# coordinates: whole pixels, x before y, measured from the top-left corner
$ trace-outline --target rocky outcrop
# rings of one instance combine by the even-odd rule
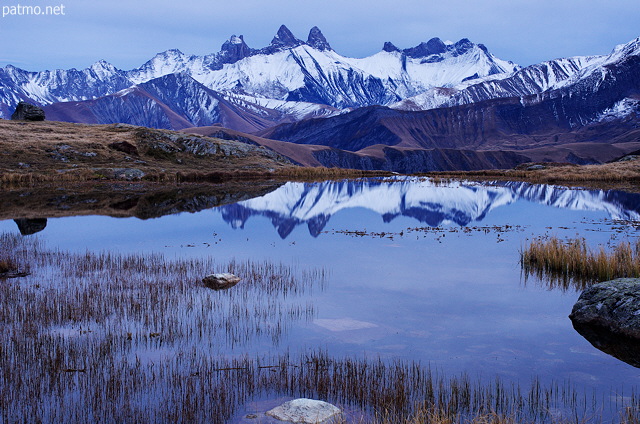
[[[230,273],[219,273],[209,275],[203,278],[202,281],[205,286],[214,290],[222,290],[230,288],[234,286],[240,282],[240,277]]]
[[[45,112],[39,107],[26,102],[19,102],[14,112],[11,117],[12,120],[40,121],[45,121]]]
[[[223,62],[228,63],[234,63],[242,59],[251,55],[252,51],[244,41],[243,35],[238,36],[232,35],[229,40],[225,42],[222,46],[220,55]]]
[[[340,409],[329,403],[317,400],[303,398],[289,401],[267,412],[266,415],[270,416],[282,421],[286,421],[296,423],[307,423],[309,424],[324,423],[341,413]]]
[[[585,290],[580,296],[569,316],[575,326],[585,326],[597,328],[615,334],[640,340],[640,279],[628,278],[622,278],[596,284]]]

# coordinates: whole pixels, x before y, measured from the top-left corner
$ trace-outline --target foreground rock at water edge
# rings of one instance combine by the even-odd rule
[[[45,119],[45,114],[44,110],[37,106],[30,104],[26,102],[19,102],[14,112],[11,117],[12,120],[42,121],[46,120]]]
[[[216,290],[221,290],[230,288],[234,286],[240,282],[240,277],[230,273],[219,273],[217,274],[212,274],[205,277],[202,279],[203,284],[209,288]]]
[[[585,290],[580,296],[569,316],[576,328],[585,326],[593,327],[626,337],[640,339],[640,279],[628,278],[622,278],[596,284]]]
[[[294,423],[305,423],[312,424],[325,422],[331,418],[336,416],[341,413],[340,409],[329,403],[317,400],[303,398],[289,401],[267,412],[266,415],[270,416],[282,421],[286,421]]]

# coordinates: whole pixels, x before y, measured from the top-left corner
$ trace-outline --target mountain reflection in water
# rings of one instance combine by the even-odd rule
[[[365,208],[379,214],[385,223],[401,216],[409,217],[433,227],[452,224],[464,226],[481,221],[496,208],[524,200],[553,207],[587,211],[604,211],[614,220],[640,221],[640,195],[616,191],[592,190],[579,190],[546,185],[536,185],[520,182],[510,182],[502,184],[481,185],[467,182],[453,182],[442,185],[428,180],[408,178],[394,182],[364,180],[356,181],[313,183],[288,183],[276,190],[263,196],[220,207],[222,218],[234,228],[243,228],[251,216],[260,216],[269,218],[282,239],[286,239],[297,226],[306,225],[311,235],[315,237],[322,233],[332,216],[342,210],[353,208]]]

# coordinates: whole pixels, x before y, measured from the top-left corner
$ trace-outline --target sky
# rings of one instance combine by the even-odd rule
[[[483,44],[496,56],[525,66],[560,57],[609,53],[615,45],[628,42],[640,35],[640,0],[473,0],[187,0],[172,1],[160,0],[0,0],[2,11],[0,19],[0,67],[10,64],[31,71],[50,69],[86,68],[98,60],[104,60],[123,70],[137,68],[159,52],[176,48],[187,54],[202,55],[219,51],[221,44],[232,35],[243,35],[249,47],[260,48],[268,45],[280,26],[284,24],[299,38],[305,40],[311,27],[318,26],[336,52],[348,57],[365,57],[379,52],[386,40],[401,48],[412,47],[433,37],[454,41],[464,38]],[[51,13],[35,15],[38,10]]]

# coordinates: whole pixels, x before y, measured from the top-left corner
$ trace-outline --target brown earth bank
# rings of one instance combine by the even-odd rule
[[[224,139],[168,130],[161,130],[122,124],[99,125],[79,124],[52,121],[34,122],[0,120],[0,183],[9,184],[14,183],[19,184],[52,181],[62,182],[93,181],[133,181],[168,182],[195,181],[219,182],[232,180],[306,178],[326,178],[371,175],[379,175],[382,173],[345,170],[334,170],[323,168],[301,169],[286,157],[265,146],[242,139]]]
[[[264,174],[293,166],[287,159],[267,149],[236,142],[204,137],[188,136],[182,133],[119,124],[111,125],[89,125],[47,121],[41,122],[0,121],[0,173],[4,182],[19,181],[28,177],[55,180],[96,180],[105,179],[167,181],[179,179],[180,174],[196,173],[216,175]]]

